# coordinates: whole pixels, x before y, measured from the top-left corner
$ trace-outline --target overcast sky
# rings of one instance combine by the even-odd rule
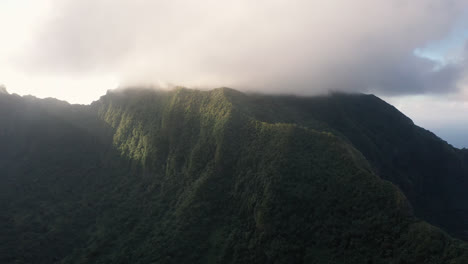
[[[104,94],[106,90],[126,85],[151,84],[162,87],[177,85],[195,88],[208,88],[228,86],[239,90],[310,95],[336,91],[373,93],[393,104],[420,125],[431,130],[458,147],[468,145],[468,103],[468,0],[277,0],[196,0],[0,0],[0,80],[10,92],[63,99],[73,103],[89,103]]]

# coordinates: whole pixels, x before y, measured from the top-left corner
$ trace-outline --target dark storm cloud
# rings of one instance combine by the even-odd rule
[[[124,84],[141,83],[168,83],[193,87],[203,87],[230,86],[234,88],[266,92],[311,94],[334,90],[371,92],[387,95],[454,92],[461,88],[459,84],[465,73],[465,62],[438,67],[436,62],[414,55],[413,50],[430,42],[444,37],[467,7],[466,0],[365,0],[351,1],[277,0],[239,1],[207,0],[196,1],[184,0],[159,1],[129,0],[89,0],[71,1],[55,1],[51,17],[36,37],[25,60],[25,66],[34,71],[63,72],[68,74],[107,73],[116,74]]]

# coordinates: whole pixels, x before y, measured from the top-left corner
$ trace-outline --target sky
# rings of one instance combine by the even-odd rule
[[[6,86],[10,93],[31,94],[41,98],[53,97],[73,103],[87,104],[105,94],[106,90],[124,86],[151,85],[162,88],[177,86],[205,89],[225,86],[244,91],[284,94],[313,95],[335,91],[373,93],[397,107],[417,124],[430,130],[457,147],[468,147],[468,103],[468,1],[462,0],[249,0],[0,0],[0,83]]]

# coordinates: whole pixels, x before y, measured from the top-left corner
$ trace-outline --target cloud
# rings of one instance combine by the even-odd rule
[[[460,83],[466,76],[466,60],[438,67],[437,61],[415,55],[413,51],[435,40],[444,38],[458,20],[468,9],[466,0],[358,0],[352,1],[330,0],[235,0],[169,0],[165,1],[125,0],[54,0],[49,18],[41,26],[26,52],[21,55],[20,66],[28,71],[82,76],[101,74],[115,74],[123,84],[154,83],[167,83],[192,87],[210,87],[228,86],[239,89],[281,93],[312,94],[333,90],[376,93],[382,95],[420,94],[427,93],[454,93],[460,90]]]

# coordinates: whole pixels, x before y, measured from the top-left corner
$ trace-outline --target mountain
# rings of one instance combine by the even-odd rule
[[[374,96],[337,94],[323,97],[297,97],[244,94],[226,87],[205,92],[180,88],[170,91],[157,91],[149,89],[132,89],[110,92],[89,106],[72,105],[56,100],[0,94],[0,263],[468,263],[468,244],[451,236],[466,240],[468,195],[462,192],[467,187],[468,151],[455,149],[429,132],[416,126],[396,109]]]
[[[332,96],[309,98],[294,97],[254,96],[249,97],[251,106],[256,105],[262,108],[249,107],[257,119],[272,123],[280,122],[297,124],[305,127],[322,131],[329,131],[350,143],[363,154],[373,167],[373,171],[382,178],[390,181],[399,187],[409,199],[417,216],[445,229],[453,235],[468,241],[468,171],[468,165],[466,157],[466,150],[461,150],[454,148],[429,131],[414,125],[412,121],[392,106],[372,95],[358,95],[336,94]]]

